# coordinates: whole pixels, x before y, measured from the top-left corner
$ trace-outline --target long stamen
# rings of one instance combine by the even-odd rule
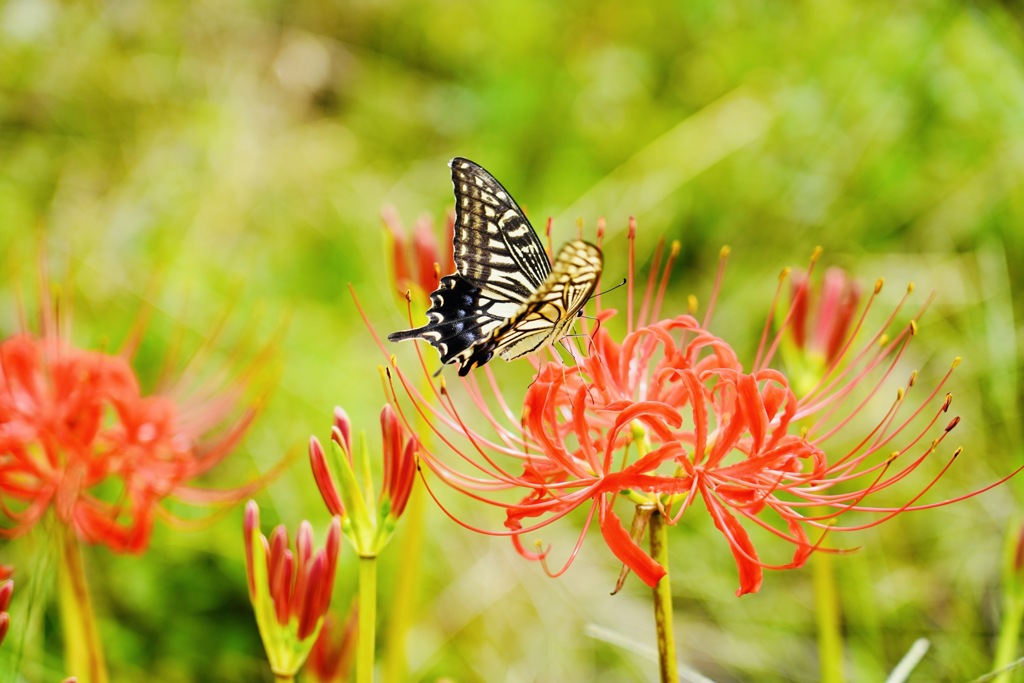
[[[724,278],[725,268],[731,249],[727,246],[723,246],[720,251],[719,256],[719,262],[712,290],[709,298],[704,317],[700,326],[705,329],[709,327],[714,311]]]
[[[662,304],[673,265],[681,249],[680,241],[674,240],[671,245],[669,255],[665,264],[654,305],[651,314],[651,318],[655,320],[659,318]]]
[[[776,314],[781,297],[784,283],[789,277],[792,269],[786,268],[780,273],[779,283],[772,301],[752,368],[758,369],[770,363],[776,352],[785,332],[792,324],[801,304],[806,304],[807,291],[805,287],[797,293],[797,297],[801,297],[805,301],[794,301],[779,326],[771,345],[765,350],[765,344],[770,335],[770,330]],[[808,264],[806,275],[808,282],[823,251],[819,245],[813,251]]]
[[[635,253],[636,223],[635,218],[631,216],[629,220],[627,237],[628,241],[628,278],[629,284],[627,290],[627,335],[633,334],[634,326],[634,316],[633,318],[634,304],[635,272]]]
[[[660,263],[665,243],[664,237],[658,240],[651,262],[637,323],[637,327],[644,327],[647,323],[647,317],[654,291],[654,286],[660,267]]]

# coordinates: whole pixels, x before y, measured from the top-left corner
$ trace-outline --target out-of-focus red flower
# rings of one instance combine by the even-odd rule
[[[807,321],[799,296],[777,325],[773,304],[756,360],[745,367],[730,344],[708,330],[723,272],[721,266],[703,322],[688,314],[660,318],[675,247],[660,270],[662,247],[658,249],[638,307],[634,299],[634,225],[630,223],[626,335],[616,342],[607,324],[617,313],[596,300],[597,329],[586,344],[585,356],[567,366],[553,351],[527,390],[521,414],[511,410],[489,367],[462,381],[466,397],[481,415],[470,425],[443,382],[434,383],[421,354],[419,362],[430,387],[424,395],[398,366],[392,366],[398,386],[446,449],[421,452],[421,460],[448,486],[505,511],[505,531],[489,530],[456,518],[462,526],[493,535],[509,535],[522,556],[541,561],[552,576],[563,573],[578,553],[587,529],[595,516],[608,549],[650,586],[666,573],[627,531],[615,509],[618,500],[659,510],[674,525],[698,500],[728,543],[739,571],[739,595],[759,590],[763,569],[800,567],[812,551],[821,550],[825,534],[871,527],[908,510],[940,506],[980,493],[976,491],[934,504],[918,503],[961,452],[957,448],[927,482],[919,483],[895,506],[876,503],[877,494],[906,479],[933,454],[960,419],[944,417],[952,398],[941,391],[950,373],[911,405],[916,372],[902,385],[891,380],[916,329],[916,315],[889,337],[907,298],[873,332],[864,330],[880,286],[860,309],[849,285],[835,286],[837,303],[818,308],[829,319],[824,362],[813,384],[798,393],[774,362],[780,340],[794,320]],[[547,564],[550,548],[532,552],[519,539],[583,506],[589,509],[584,527],[563,568],[552,571]],[[791,560],[777,565],[760,560],[748,527],[759,527],[793,547]],[[878,405],[888,387],[897,398],[889,405]],[[840,518],[860,513],[857,521],[843,525]],[[860,426],[864,414],[875,415],[867,427]],[[505,491],[518,492],[519,500],[509,502]]]
[[[398,293],[403,294],[410,290],[417,289],[424,294],[429,294],[437,288],[441,276],[456,272],[451,246],[454,235],[454,216],[448,215],[445,221],[447,242],[439,246],[432,219],[422,215],[415,223],[410,240],[395,210],[388,206],[382,212],[382,219],[389,236],[390,257],[394,284]]]
[[[826,271],[821,288],[812,288],[810,273],[800,273],[793,276],[791,292],[791,330],[797,346],[819,356],[826,362],[834,362],[848,338],[851,326],[855,319],[861,297],[861,289],[858,283],[841,268],[831,267]]]
[[[189,483],[218,464],[237,445],[254,416],[256,410],[241,406],[253,373],[231,384],[174,387],[158,395],[144,395],[126,356],[75,348],[60,332],[49,304],[42,304],[42,333],[21,332],[0,341],[0,511],[11,523],[0,534],[11,537],[29,531],[49,509],[84,542],[106,545],[117,552],[141,552],[146,548],[161,501],[170,496],[198,504],[238,500],[250,492],[250,488],[220,493],[191,487]]]
[[[9,578],[9,572],[6,576],[0,576],[0,607],[0,644],[1,646],[9,629],[10,621],[10,616],[8,610],[13,593],[14,585],[14,581]]]
[[[404,429],[390,405],[385,405],[380,417],[382,436],[382,446],[384,462],[381,501],[383,514],[397,518],[401,516],[405,509],[415,480],[418,443],[415,437],[407,436]]]
[[[813,282],[810,271],[793,274],[790,292],[790,307],[783,321],[787,332],[780,341],[780,348],[791,383],[799,393],[812,387],[829,366],[843,359],[844,347],[851,335],[851,327],[855,324],[862,295],[861,287],[845,270],[831,266],[826,272],[819,287]],[[818,249],[812,257],[812,269],[820,253]]]
[[[294,676],[301,667],[314,643],[327,612],[334,583],[341,538],[340,520],[336,515],[331,521],[324,549],[314,551],[312,527],[305,520],[301,523],[296,537],[294,550],[290,549],[287,529],[282,524],[275,528],[269,540],[260,532],[258,505],[253,500],[246,505],[244,525],[248,587],[258,626],[272,670],[275,674]]]
[[[341,683],[346,680],[354,659],[358,630],[358,607],[354,604],[347,618],[343,623],[333,612],[328,612],[319,635],[309,655],[304,675],[320,683]]]
[[[344,518],[346,522],[345,534],[362,557],[375,556],[391,537],[398,519],[404,511],[415,480],[418,440],[407,433],[390,405],[385,405],[380,414],[383,457],[383,481],[379,504],[365,498],[366,493],[372,490],[372,482],[359,482],[355,471],[368,472],[369,467],[356,467],[351,440],[351,424],[344,410],[336,406],[331,436],[339,478],[335,479],[328,464],[324,449],[315,436],[310,438],[309,451],[311,467],[316,484],[329,511]],[[365,452],[361,455],[365,463],[368,456]]]
[[[1011,567],[1012,573],[1020,577],[1024,577],[1024,525],[1022,525],[1017,535],[1017,540],[1014,546],[1014,550],[1012,558]]]

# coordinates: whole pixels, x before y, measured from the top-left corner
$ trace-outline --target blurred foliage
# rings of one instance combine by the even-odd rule
[[[913,347],[926,375],[936,377],[958,353],[965,358],[953,384],[965,454],[932,495],[937,501],[983,485],[1020,464],[1020,323],[1024,279],[1024,8],[1017,2],[811,0],[784,4],[750,0],[676,2],[546,1],[181,2],[10,0],[0,6],[0,249],[4,255],[3,333],[13,330],[15,291],[32,289],[40,251],[70,292],[78,344],[117,347],[141,308],[153,313],[139,368],[153,382],[177,334],[197,346],[229,311],[219,351],[230,365],[233,345],[269,339],[286,322],[277,388],[242,450],[209,484],[226,487],[302,448],[310,433],[326,436],[333,404],[342,404],[376,444],[376,415],[383,400],[374,366],[381,360],[345,289],[351,281],[380,333],[400,327],[404,314],[385,277],[379,210],[392,203],[409,224],[423,211],[439,220],[452,202],[446,160],[458,154],[478,161],[499,177],[540,225],[553,215],[556,242],[605,215],[609,224],[608,275],[618,277],[627,216],[638,217],[643,254],[663,235],[684,245],[670,305],[680,310],[687,292],[707,297],[720,245],[734,247],[715,332],[752,346],[766,314],[779,268],[803,264],[815,245],[868,282],[885,275],[897,297],[907,280],[938,294]],[[653,678],[650,596],[638,584],[608,598],[617,568],[598,541],[588,543],[567,577],[553,581],[515,556],[505,541],[471,535],[430,507],[418,616],[409,645],[411,680],[617,680]],[[900,518],[854,539],[864,550],[838,559],[852,679],[880,681],[919,635],[932,640],[918,680],[966,680],[988,671],[997,616],[998,566],[1003,534],[1019,515],[1020,481],[964,504]],[[87,554],[114,681],[270,680],[245,594],[240,508],[191,532],[162,527],[144,557],[115,557],[100,547]],[[761,593],[736,600],[733,559],[706,519],[674,529],[673,579],[682,658],[714,680],[811,681],[817,677],[809,572],[769,573]],[[261,495],[261,507],[293,526],[304,517],[325,528],[326,515],[302,458]],[[43,592],[34,609],[23,669],[25,681],[58,679],[59,638]],[[23,578],[50,579],[29,538],[1,549]],[[346,548],[336,604],[344,607],[354,589],[355,561]],[[499,376],[527,385],[529,365],[498,367]],[[381,601],[386,615],[389,573],[403,559],[385,554]],[[551,529],[543,537],[567,548],[574,532]]]

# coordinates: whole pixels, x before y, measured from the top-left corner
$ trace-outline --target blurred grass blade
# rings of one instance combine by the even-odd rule
[[[1009,673],[1018,669],[1024,668],[1024,657],[1018,659],[1006,666],[988,673],[969,682],[970,683],[989,683],[995,680],[1000,676]]]
[[[930,642],[924,638],[919,638],[913,643],[908,651],[886,679],[886,683],[904,683],[926,654],[930,646]]]

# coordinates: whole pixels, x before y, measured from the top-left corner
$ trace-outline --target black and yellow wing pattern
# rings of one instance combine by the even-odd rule
[[[422,327],[393,333],[388,337],[392,342],[422,337],[437,349],[444,364],[459,362],[459,374],[465,376],[472,368],[486,364],[497,352],[505,361],[521,357],[563,337],[597,286],[603,263],[599,248],[580,239],[569,242],[558,251],[553,268],[535,231],[514,199],[490,173],[469,159],[456,158],[450,163],[456,203],[456,218],[453,244],[456,272],[441,278],[438,289],[431,294],[431,307],[427,310],[428,323]]]

